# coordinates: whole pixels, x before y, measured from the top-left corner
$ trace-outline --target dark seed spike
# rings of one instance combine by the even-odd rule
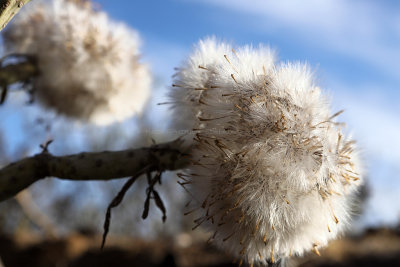
[[[150,186],[151,183],[151,178],[152,180],[151,174],[152,173],[148,172],[146,174],[147,181]]]
[[[162,174],[163,173],[159,172],[158,181],[159,185],[162,185]]]
[[[159,182],[161,178],[161,172],[157,172],[155,176],[152,178],[150,183],[149,184],[149,189],[152,190],[153,190],[153,188],[157,182]]]
[[[153,196],[156,204],[158,208],[162,211],[163,215],[162,217],[162,221],[165,222],[166,218],[166,209],[164,205],[162,200],[157,191],[153,190]]]
[[[142,219],[146,219],[148,216],[150,205],[150,195],[151,191],[150,190],[147,194],[147,195],[144,205],[144,209],[142,215]]]
[[[103,249],[109,229],[110,222],[111,216],[111,209],[118,206],[122,201],[125,194],[130,187],[137,178],[138,177],[132,177],[125,183],[123,187],[117,195],[109,205],[107,209],[106,216],[104,224],[104,229],[103,238],[102,242],[101,249]]]
[[[4,103],[7,96],[8,90],[7,86],[4,86],[2,89],[0,100],[0,105]]]
[[[112,201],[107,208],[104,224],[103,229],[104,229],[101,246],[101,249],[103,249],[105,244],[111,221],[111,212],[112,208],[117,207],[122,201],[126,193],[139,176],[149,168],[149,166],[147,166],[141,170],[136,174],[129,179],[123,186],[122,188]]]

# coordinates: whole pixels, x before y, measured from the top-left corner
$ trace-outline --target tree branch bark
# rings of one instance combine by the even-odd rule
[[[35,77],[38,73],[38,69],[36,64],[32,56],[29,60],[28,56],[24,55],[26,57],[25,61],[20,62],[6,65],[7,66],[0,66],[0,86],[6,86],[10,85],[14,83],[27,81],[31,78]]]
[[[73,155],[63,156],[54,156],[47,152],[40,153],[32,157],[26,158],[8,165],[0,170],[0,202],[12,197],[35,182],[46,177],[55,177],[70,180],[107,180],[128,177],[136,174],[142,170],[151,171],[155,171],[176,170],[181,169],[188,165],[189,161],[186,149],[183,149],[182,140],[179,139],[171,142],[155,145],[150,147],[111,152],[109,151],[91,153],[85,152]]]
[[[22,7],[23,6],[29,2],[31,1],[29,0],[0,0],[0,31],[5,28],[5,27],[11,20],[19,11]]]

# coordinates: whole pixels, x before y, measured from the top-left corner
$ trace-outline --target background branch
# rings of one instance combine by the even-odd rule
[[[3,66],[0,67],[0,85],[10,85],[14,83],[27,81],[32,78],[38,74],[38,70],[35,58],[31,56],[26,55],[22,55],[17,57],[23,57],[24,61]],[[8,55],[7,58],[16,57],[13,55]]]
[[[0,104],[3,104],[6,98],[8,93],[8,89],[10,85],[21,82],[26,84],[39,74],[36,58],[34,56],[25,54],[10,54],[0,59],[0,87],[1,91],[0,98]],[[10,59],[18,60],[18,62],[14,62],[9,64],[3,64]],[[32,94],[32,90],[30,93]]]
[[[22,7],[23,6],[29,2],[31,1],[29,0],[0,0],[0,30],[4,29],[5,27],[11,20],[19,11]]]
[[[31,194],[28,190],[24,190],[17,194],[15,198],[18,203],[21,207],[25,215],[29,220],[43,231],[48,238],[54,238],[58,236],[56,227],[52,222],[50,218],[43,212],[41,210],[36,204]]]
[[[177,170],[185,167],[189,162],[185,149],[182,148],[182,140],[179,139],[171,142],[155,145],[146,148],[132,149],[112,152],[108,151],[93,153],[84,152],[79,154],[57,157],[45,152],[36,155],[10,164],[0,170],[0,202],[12,197],[35,182],[46,177],[54,177],[71,180],[107,180],[127,177],[135,175],[142,170],[146,170],[142,173],[154,171]]]

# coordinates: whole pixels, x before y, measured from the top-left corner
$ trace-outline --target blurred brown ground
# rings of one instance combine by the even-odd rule
[[[94,266],[98,267],[107,266],[161,266],[172,267],[207,266],[220,267],[237,266],[230,257],[202,240],[194,241],[189,234],[183,234],[174,240],[143,241],[123,236],[110,236],[104,250],[100,251],[101,236],[93,234],[87,233],[72,234],[63,239],[44,240],[31,234],[19,234],[12,237],[0,234],[0,255],[3,266],[38,266],[42,267],[53,266],[61,267]],[[344,238],[340,240],[332,242],[329,247],[321,251],[322,257],[310,254],[303,258],[292,260],[289,266],[299,266],[303,267],[320,266],[400,266],[400,228],[390,228],[369,229],[362,235]]]

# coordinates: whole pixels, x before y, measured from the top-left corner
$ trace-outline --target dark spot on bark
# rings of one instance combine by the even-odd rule
[[[85,154],[83,153],[82,153],[78,155],[78,159],[82,159],[85,158]]]
[[[19,171],[23,171],[25,169],[24,164],[23,166],[22,164],[18,166],[17,169]]]
[[[125,172],[121,169],[118,169],[116,174],[117,174],[118,177],[122,177],[124,173]]]
[[[58,178],[64,178],[65,176],[65,171],[64,171],[61,169],[57,175]]]
[[[103,164],[103,160],[99,159],[97,161],[96,159],[95,166],[97,167],[101,167]]]
[[[157,168],[162,170],[169,169],[166,167],[168,166],[163,163],[159,163],[157,167]]]
[[[72,175],[76,175],[77,174],[77,170],[76,167],[72,166],[70,169],[70,174]]]
[[[172,163],[176,161],[177,161],[178,157],[176,153],[172,153],[170,157],[170,159]]]
[[[148,163],[143,159],[141,159],[139,162],[139,166],[144,166]]]
[[[55,163],[51,164],[51,168],[50,166],[51,172],[54,172],[52,173],[56,172],[57,168],[57,165]]]
[[[129,151],[127,154],[128,157],[130,158],[134,157],[134,153],[135,154],[133,151]]]
[[[43,178],[49,175],[47,172],[46,168],[39,164],[35,164],[37,165],[34,165],[34,176],[31,178],[37,178],[35,179],[42,178]]]
[[[9,180],[10,183],[15,184],[17,181],[17,177],[13,176],[11,176]]]
[[[2,7],[3,9],[7,8],[10,4],[12,2],[9,1],[7,1],[3,3]]]

